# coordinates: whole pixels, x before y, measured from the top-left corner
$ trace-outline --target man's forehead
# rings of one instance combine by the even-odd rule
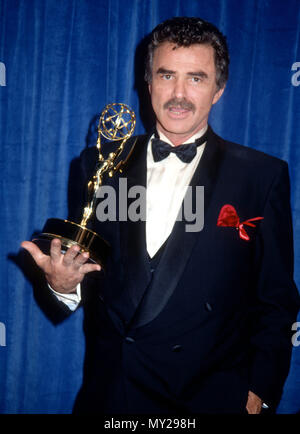
[[[156,70],[158,66],[167,69],[169,64],[176,64],[180,67],[183,68],[189,64],[194,65],[198,65],[202,67],[206,66],[206,67],[215,69],[214,66],[214,49],[211,45],[205,44],[194,44],[186,47],[184,46],[179,46],[173,43],[169,42],[164,42],[157,47],[154,52],[153,62],[153,66]]]

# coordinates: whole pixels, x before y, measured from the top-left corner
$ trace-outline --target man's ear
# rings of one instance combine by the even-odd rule
[[[221,97],[225,89],[225,85],[224,84],[223,88],[219,89],[215,94],[213,99],[212,104],[215,104]]]
[[[148,83],[148,88],[150,96],[152,92],[152,88],[151,83]]]

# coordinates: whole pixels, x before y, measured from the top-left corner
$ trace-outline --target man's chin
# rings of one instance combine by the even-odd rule
[[[180,125],[180,121],[176,123],[172,123],[164,124],[165,125],[158,124],[158,128],[163,134],[167,135],[169,134],[177,136],[191,136],[195,133],[191,130],[187,129],[185,124],[185,127]]]

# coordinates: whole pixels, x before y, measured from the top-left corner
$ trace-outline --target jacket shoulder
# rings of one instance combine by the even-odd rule
[[[88,146],[82,151],[79,157],[80,160],[85,172],[90,173],[94,170],[96,165],[99,160],[99,152],[96,146]],[[147,142],[149,135],[144,135],[138,135],[130,137],[125,143],[124,148],[118,159],[126,159],[132,148],[134,144],[140,145]],[[112,142],[107,142],[102,145],[101,153],[103,154],[104,158],[107,158],[110,152],[114,152],[118,147],[120,143],[111,141]]]
[[[225,140],[216,134],[216,139],[219,143],[219,145],[223,148],[224,152],[225,159],[240,166],[240,167],[244,169],[248,168],[256,171],[263,170],[264,172],[268,172],[272,171],[279,172],[288,168],[288,163],[282,159],[251,147],[236,143],[231,141]]]

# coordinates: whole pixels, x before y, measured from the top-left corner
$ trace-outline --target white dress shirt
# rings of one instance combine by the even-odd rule
[[[158,162],[154,162],[153,158],[151,142],[153,136],[149,139],[147,154],[147,202],[146,207],[147,211],[146,218],[146,243],[149,256],[152,258],[169,236],[172,230],[183,201],[188,186],[204,151],[205,143],[197,148],[197,153],[193,160],[189,163],[185,163],[180,160],[177,155],[171,152],[168,157]],[[208,126],[206,126],[184,143],[192,143],[206,132]],[[160,139],[168,143],[173,146],[169,139],[159,132]]]
[[[183,201],[186,191],[203,153],[206,143],[198,146],[196,155],[190,163],[184,163],[174,153],[170,153],[168,157],[158,162],[154,162],[153,158],[151,141],[154,136],[153,134],[148,143],[147,154],[147,174],[146,219],[146,245],[149,256],[153,257],[169,236],[172,230]],[[62,294],[55,291],[49,286],[52,292],[56,295],[58,299],[66,304],[71,310],[75,310],[81,299],[81,284],[77,285],[76,293],[70,294]],[[207,125],[199,131],[184,143],[191,143],[202,136],[207,130]],[[174,146],[165,135],[158,131],[160,139]]]

